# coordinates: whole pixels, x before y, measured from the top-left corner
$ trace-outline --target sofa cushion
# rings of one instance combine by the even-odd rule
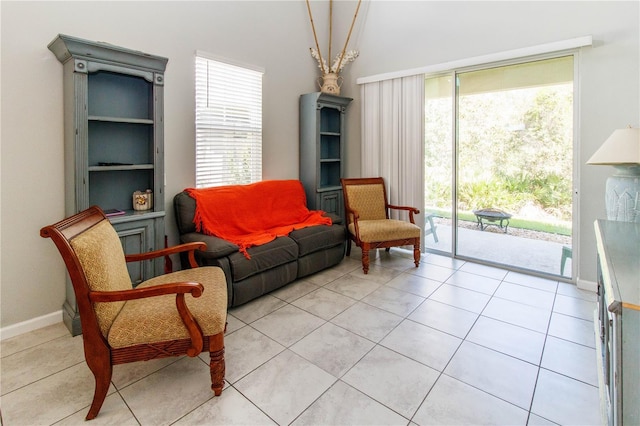
[[[288,236],[298,244],[299,250],[299,256],[301,257],[314,252],[324,250],[342,244],[346,239],[344,226],[340,225],[319,225],[292,231]]]
[[[341,244],[336,246],[319,251],[303,256],[298,259],[298,265],[297,278],[301,278],[318,272],[338,264],[342,261],[345,253],[345,244]]]
[[[229,255],[232,276],[234,282],[240,281],[256,274],[258,274],[284,264],[296,261],[299,255],[298,245],[290,237],[279,237],[274,240],[266,244],[249,248],[248,252],[251,258],[247,259],[244,254],[237,251]]]
[[[241,281],[232,283],[232,291],[233,295],[229,306],[237,306],[243,304],[274,290],[282,287],[282,286],[295,280],[297,276],[298,266],[297,262],[292,262],[272,268],[259,274],[256,274]]]

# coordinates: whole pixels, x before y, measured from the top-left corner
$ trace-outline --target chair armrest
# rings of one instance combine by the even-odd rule
[[[418,214],[420,213],[419,209],[415,208],[416,207],[405,206],[387,205],[387,207],[391,209],[402,210],[413,211],[414,214]]]
[[[346,212],[346,222],[347,232],[349,232],[348,227],[350,222],[349,220],[351,217],[354,227],[354,233],[357,239],[359,240],[360,238],[358,221],[359,219],[359,215],[357,211],[353,209],[347,207]]]
[[[200,328],[186,304],[185,298],[185,294],[189,293],[194,297],[200,297],[205,288],[201,283],[191,282],[177,282],[173,283],[162,284],[155,286],[117,291],[93,291],[89,293],[89,299],[93,302],[104,302],[125,301],[171,294],[176,294],[176,307],[183,323],[189,334],[191,342],[191,346],[187,351],[187,355],[193,357],[198,355],[203,350],[203,336]]]
[[[359,215],[357,211],[353,209],[347,207],[346,212],[346,225],[348,226],[350,222],[350,218],[354,223],[355,224],[359,218]]]
[[[91,291],[88,296],[92,302],[106,302],[125,301],[171,294],[179,295],[189,293],[194,297],[200,297],[205,288],[202,284],[194,282],[176,282],[147,287],[115,291]]]
[[[143,253],[133,254],[126,254],[125,257],[126,262],[142,261],[156,258],[178,253],[189,252],[189,260],[192,267],[198,267],[194,253],[197,250],[204,251],[208,246],[202,242],[192,242],[190,243],[186,243],[170,247]]]
[[[419,209],[413,207],[405,206],[387,205],[388,208],[398,210],[408,211],[409,213],[409,219],[411,223],[415,223],[414,218],[414,214],[417,214],[416,215],[420,213]]]

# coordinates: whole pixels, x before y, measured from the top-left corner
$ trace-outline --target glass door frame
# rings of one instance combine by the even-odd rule
[[[577,48],[567,50],[482,64],[425,74],[425,79],[448,76],[452,77],[451,98],[453,119],[451,126],[452,137],[451,176],[451,241],[450,252],[422,247],[426,251],[458,259],[528,274],[560,281],[576,283],[577,277],[580,241],[579,235],[580,223],[579,183],[580,157],[579,143],[580,127],[579,115],[580,107],[579,76],[580,52]],[[572,251],[571,274],[567,277],[528,269],[512,265],[507,265],[457,254],[458,242],[458,189],[459,132],[458,117],[459,107],[458,92],[459,88],[458,75],[462,73],[544,60],[559,58],[573,56],[573,131],[572,188],[572,228],[571,237]]]

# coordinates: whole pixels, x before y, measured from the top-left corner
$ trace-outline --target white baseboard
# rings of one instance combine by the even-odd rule
[[[6,327],[0,328],[0,341],[6,339],[51,325],[58,323],[63,321],[63,317],[62,310],[60,310],[55,312],[19,323],[11,325]]]
[[[577,287],[580,289],[590,291],[596,293],[597,291],[597,284],[596,282],[578,279],[577,282]]]

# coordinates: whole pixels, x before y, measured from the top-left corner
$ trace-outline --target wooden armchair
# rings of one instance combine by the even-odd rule
[[[116,231],[99,207],[94,206],[71,217],[41,229],[40,235],[53,240],[63,258],[72,282],[80,315],[86,361],[95,378],[94,397],[86,418],[90,420],[98,415],[110,385],[113,365],[180,355],[196,356],[206,349],[210,352],[210,367],[212,390],[219,396],[224,385],[225,362],[224,357],[224,332],[226,327],[227,299],[226,281],[222,269],[215,267],[197,267],[194,255],[195,250],[202,250],[207,246],[203,243],[191,243],[137,255],[125,255]],[[139,261],[186,251],[193,269],[183,270],[152,278],[133,288],[126,266],[126,261]]]
[[[419,214],[419,210],[412,207],[390,205],[387,201],[386,191],[383,179],[379,178],[359,178],[341,179],[345,207],[347,227],[349,238],[346,255],[350,256],[351,240],[362,250],[362,262],[364,275],[368,273],[369,267],[369,250],[380,248],[384,248],[388,251],[390,247],[413,245],[414,249],[414,261],[416,268],[419,264],[420,258],[420,241],[421,229],[414,223],[414,214]],[[389,209],[408,211],[409,221],[389,219]]]

